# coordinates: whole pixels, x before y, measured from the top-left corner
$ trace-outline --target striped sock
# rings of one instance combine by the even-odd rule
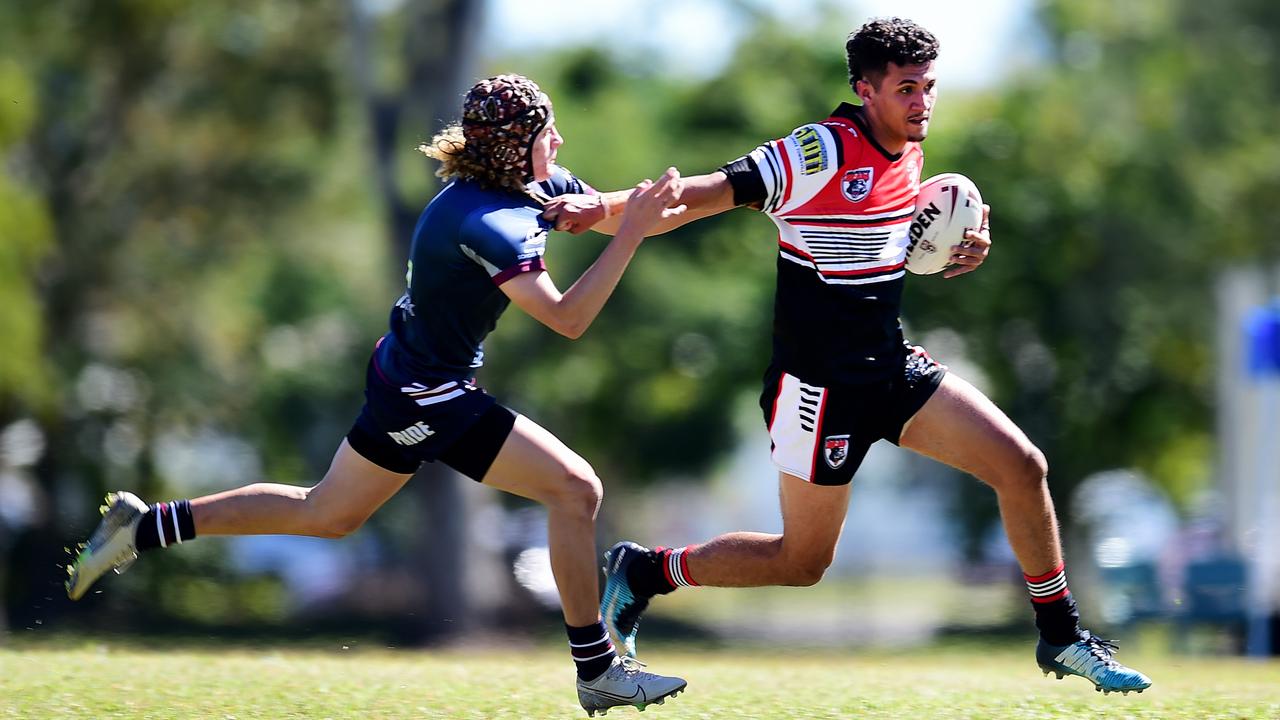
[[[687,546],[682,548],[670,549],[657,548],[661,555],[662,565],[666,581],[675,589],[679,587],[696,587],[700,585],[690,577],[686,555],[688,551],[697,546]]]
[[[1060,646],[1068,645],[1075,642],[1082,637],[1079,625],[1079,615],[1075,600],[1068,587],[1065,572],[1065,565],[1061,562],[1056,568],[1042,575],[1032,576],[1024,574],[1031,601],[1036,617],[1036,624],[1043,638],[1051,645]]]
[[[194,539],[196,536],[191,508],[189,500],[181,500],[154,504],[141,518],[135,537],[135,546],[139,551],[165,547]]]
[[[617,654],[603,622],[598,620],[595,624],[579,627],[564,625],[569,638],[569,643],[579,678],[586,681],[595,680],[609,668]]]

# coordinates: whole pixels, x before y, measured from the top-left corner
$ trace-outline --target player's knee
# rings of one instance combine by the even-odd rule
[[[1049,469],[1047,459],[1043,453],[1038,447],[1032,446],[1028,454],[1027,459],[1030,466],[1031,474],[1035,477],[1037,481],[1042,481],[1047,478]]]
[[[309,513],[309,535],[327,539],[338,539],[346,537],[361,528],[370,514],[348,507],[334,507],[317,504],[307,488],[302,498],[307,501]]]
[[[365,514],[347,512],[345,513],[332,513],[322,516],[316,527],[316,536],[328,539],[338,539],[346,537],[360,529],[368,518]]]
[[[1037,488],[1046,481],[1048,473],[1048,467],[1047,460],[1042,451],[1034,445],[1028,445],[1022,452],[1020,465],[1015,475],[1015,480],[1020,486]]]
[[[983,476],[983,480],[998,492],[1019,492],[1031,490],[1038,491],[1047,478],[1048,470],[1047,460],[1042,452],[1034,445],[1028,444],[1017,449],[1016,453],[1007,457],[1003,463],[992,468],[990,473]]]
[[[552,500],[560,509],[578,516],[595,518],[603,498],[603,489],[602,484],[590,464],[580,459],[565,466],[563,478]]]
[[[819,583],[834,560],[834,547],[828,551],[809,553],[790,562],[790,579],[787,585],[798,586],[812,586]]]
[[[806,587],[816,585],[824,576],[827,566],[823,564],[815,564],[796,565],[792,571],[791,581],[787,585],[802,587]]]

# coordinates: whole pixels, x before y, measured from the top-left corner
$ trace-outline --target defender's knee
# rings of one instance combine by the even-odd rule
[[[365,526],[365,520],[369,519],[364,516],[346,515],[339,515],[338,518],[330,519],[324,526],[324,533],[320,537],[331,539],[338,539],[346,537],[357,530]]]
[[[320,517],[313,534],[316,536],[327,539],[340,539],[348,536],[360,529],[367,520],[367,516],[348,513],[338,513]]]
[[[1042,452],[1035,445],[1030,445],[1023,452],[1020,458],[1020,462],[1013,472],[1011,480],[1018,487],[1023,488],[1038,489],[1046,480],[1048,472],[1047,460]]]
[[[341,539],[360,529],[368,518],[369,514],[347,507],[325,507],[317,505],[309,496],[311,489],[306,489],[303,494],[303,500],[308,502],[310,535],[326,539]]]
[[[990,478],[981,478],[998,492],[1009,491],[1017,492],[1026,491],[1039,491],[1044,484],[1048,474],[1047,460],[1042,452],[1032,444],[1020,449],[1017,456],[1010,461]]]
[[[586,461],[582,460],[568,465],[564,469],[564,474],[559,486],[548,504],[577,517],[595,518],[603,498],[602,484],[591,466]]]
[[[1037,484],[1047,479],[1048,471],[1048,465],[1046,457],[1038,447],[1032,446],[1025,457],[1025,472],[1029,480]]]

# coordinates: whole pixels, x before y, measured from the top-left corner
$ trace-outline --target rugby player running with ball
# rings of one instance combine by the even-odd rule
[[[688,547],[649,549],[628,541],[616,544],[605,556],[606,589],[601,609],[609,626],[633,655],[640,617],[652,598],[688,586],[742,587],[815,585],[832,561],[848,507],[851,480],[872,443],[884,439],[974,475],[995,490],[1006,534],[1023,572],[1040,634],[1035,660],[1046,674],[1081,675],[1102,691],[1143,691],[1151,680],[1114,660],[1115,644],[1081,629],[1076,603],[1068,588],[1044,455],[1009,418],[980,391],[904,340],[899,318],[908,235],[923,167],[922,145],[935,104],[937,41],[931,33],[907,19],[872,19],[848,37],[846,46],[850,85],[860,104],[842,103],[827,119],[803,126],[706,175],[685,178],[681,200],[689,209],[682,222],[745,206],[767,213],[777,226],[779,248],[772,357],[760,402],[771,438],[773,460],[779,471],[783,533],[734,532]],[[626,191],[588,196],[565,196],[551,203],[545,213],[558,227],[579,233],[626,206]],[[978,268],[991,245],[985,206],[981,227],[967,232],[943,277],[956,277]]]

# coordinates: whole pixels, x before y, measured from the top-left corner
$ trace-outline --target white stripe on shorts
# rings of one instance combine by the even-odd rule
[[[782,471],[812,482],[818,450],[821,415],[827,395],[827,389],[804,383],[789,374],[783,373],[780,380],[769,431],[774,446],[772,456],[774,464]]]
[[[444,402],[465,394],[466,390],[458,388],[444,394],[428,397],[420,398],[414,401],[421,406],[426,406],[439,403]]]

